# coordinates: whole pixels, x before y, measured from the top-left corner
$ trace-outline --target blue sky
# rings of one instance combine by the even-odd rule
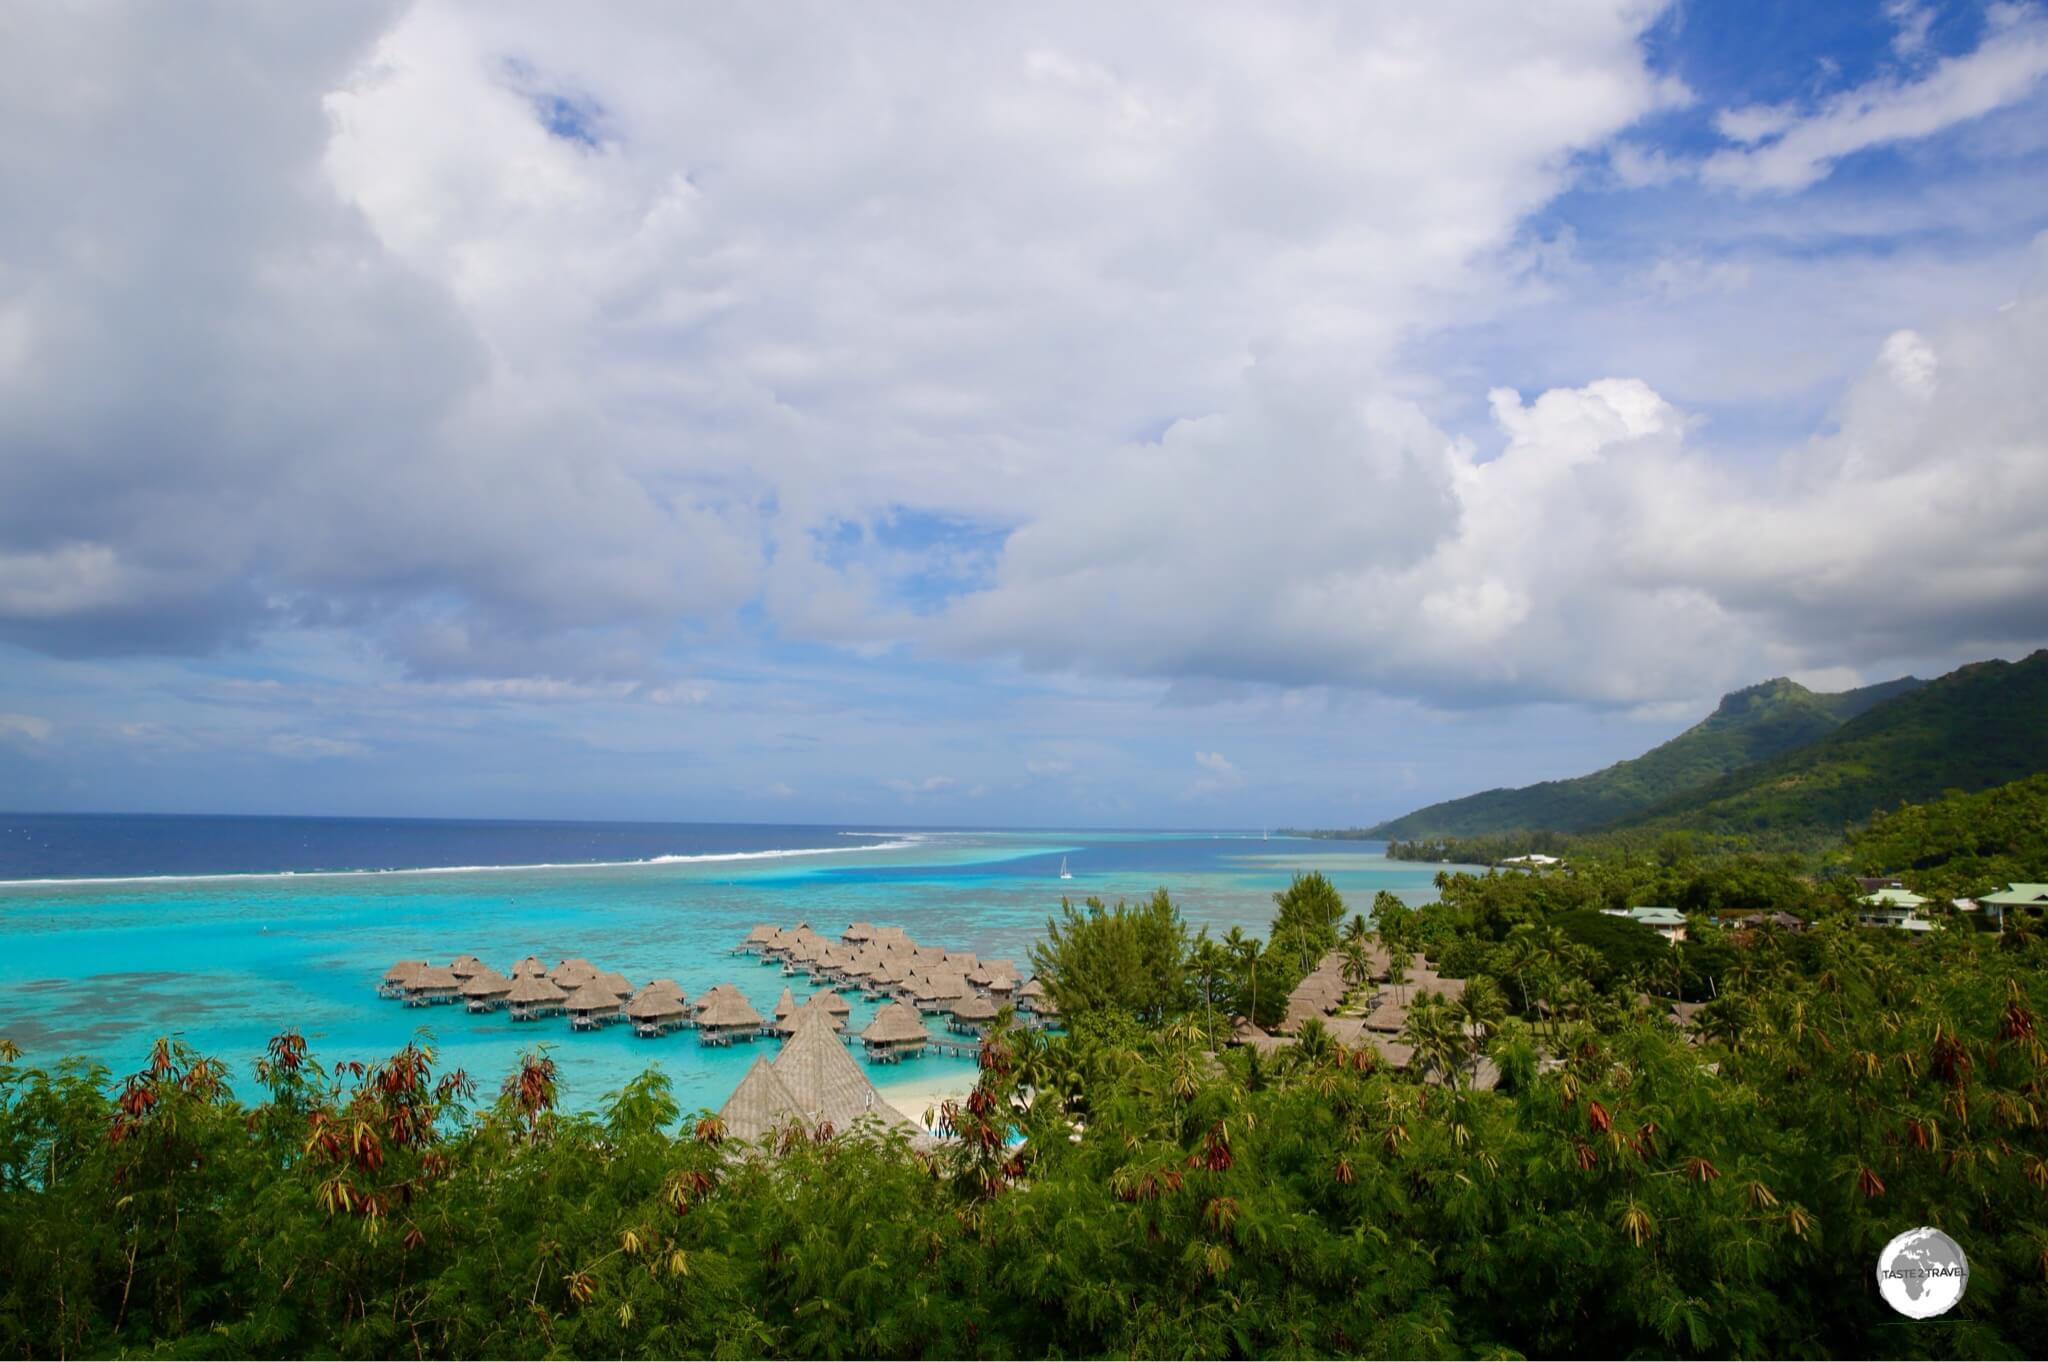
[[[0,807],[825,821],[1220,826],[1360,823],[1474,789],[1572,774],[1639,751],[1701,717],[1722,691],[1778,674],[1836,688],[2048,643],[2048,397],[2048,15],[2039,4],[1445,4],[1425,12],[1316,6],[795,9],[719,15],[422,0],[271,22],[245,14],[118,10],[17,15],[0,59],[0,803]]]

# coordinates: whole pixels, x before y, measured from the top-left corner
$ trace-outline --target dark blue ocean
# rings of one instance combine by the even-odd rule
[[[1137,898],[1165,886],[1197,926],[1265,932],[1273,896],[1297,871],[1324,870],[1360,911],[1381,888],[1418,902],[1433,896],[1434,867],[1386,861],[1375,846],[1211,833],[923,829],[896,825],[808,826],[0,814],[0,1029],[40,1065],[79,1055],[121,1073],[140,1065],[156,1035],[175,1034],[244,1075],[270,1035],[295,1025],[327,1061],[384,1056],[427,1027],[443,1065],[461,1065],[491,1090],[524,1050],[545,1045],[561,1067],[567,1101],[586,1107],[645,1067],[660,1065],[686,1108],[719,1106],[762,1045],[707,1050],[688,1032],[645,1041],[618,1027],[588,1034],[447,1008],[407,1009],[375,996],[376,982],[394,960],[476,954],[503,971],[530,952],[550,961],[579,955],[636,980],[672,975],[694,996],[715,982],[736,982],[765,1015],[787,981],[731,949],[754,923],[809,924],[832,936],[853,920],[904,926],[918,940],[1019,962],[1064,897]],[[971,1085],[972,1061],[934,1056],[875,1074],[908,1110],[924,1096]],[[858,1004],[853,1024],[864,1025],[872,1005]]]

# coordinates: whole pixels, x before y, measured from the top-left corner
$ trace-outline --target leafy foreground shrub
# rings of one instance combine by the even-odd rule
[[[458,1356],[1631,1355],[2041,1356],[2048,1348],[2048,1172],[2039,960],[1955,934],[1908,944],[1842,929],[1796,959],[1759,946],[1702,1016],[1699,1044],[1643,1009],[1605,1029],[1565,1026],[1545,1054],[1522,1022],[1505,1021],[1489,1045],[1511,1092],[1428,1086],[1324,1035],[1276,1057],[1208,1053],[1197,1013],[1154,1026],[1087,1024],[1069,1041],[1006,1031],[989,1040],[974,1099],[943,1114],[957,1138],[929,1152],[880,1134],[786,1129],[764,1149],[739,1149],[710,1117],[684,1121],[658,1072],[641,1077],[591,1116],[559,1111],[550,1061],[530,1057],[487,1104],[422,1042],[379,1065],[322,1067],[287,1033],[255,1065],[268,1098],[246,1107],[228,1095],[220,1066],[169,1043],[118,1085],[93,1068],[0,1066],[0,1350],[13,1354]],[[1963,1303],[1937,1323],[1905,1321],[1878,1300],[1872,1269],[1888,1238],[1920,1223],[1940,1226],[1966,1247],[1973,1274]]]

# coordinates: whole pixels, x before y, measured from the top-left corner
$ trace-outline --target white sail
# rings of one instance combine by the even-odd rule
[[[1062,880],[1068,880],[1073,878],[1067,863],[1067,859],[1063,857],[1060,869],[1059,876]]]

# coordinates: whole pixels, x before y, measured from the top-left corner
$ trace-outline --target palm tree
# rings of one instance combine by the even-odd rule
[[[1442,1074],[1446,1082],[1455,1087],[1468,1044],[1467,1038],[1458,1019],[1447,1002],[1437,994],[1426,994],[1418,998],[1409,1012],[1402,1039],[1413,1047],[1416,1055],[1423,1063],[1425,1075],[1432,1071]]]
[[[1215,1047],[1217,1042],[1213,1018],[1213,1007],[1216,988],[1219,981],[1227,975],[1231,962],[1231,957],[1224,947],[1203,935],[1192,954],[1192,967],[1201,985],[1204,1004],[1206,1028],[1211,1046]]]
[[[1372,961],[1365,941],[1353,938],[1345,941],[1341,948],[1341,973],[1347,984],[1354,989],[1362,987],[1372,976]]]
[[[1264,943],[1256,937],[1241,937],[1234,927],[1231,935],[1239,938],[1231,945],[1248,971],[1251,1003],[1249,1018],[1256,1025],[1258,1020],[1257,995],[1257,982],[1258,966],[1265,953]]]

